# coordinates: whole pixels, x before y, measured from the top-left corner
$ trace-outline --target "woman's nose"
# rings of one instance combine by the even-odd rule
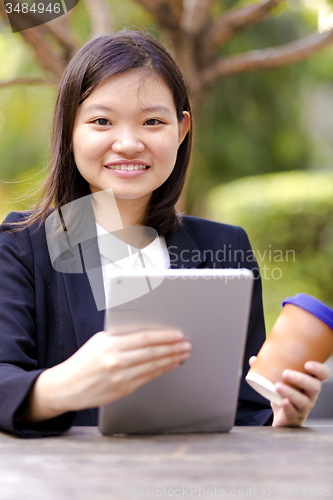
[[[143,151],[145,147],[143,143],[137,135],[133,131],[129,130],[123,130],[118,133],[116,138],[112,145],[112,150],[116,153],[125,155],[130,157],[135,155]]]

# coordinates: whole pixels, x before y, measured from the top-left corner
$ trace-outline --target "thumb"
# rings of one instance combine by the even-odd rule
[[[257,358],[256,356],[252,356],[251,358],[250,356],[249,362],[249,366],[252,367],[252,366],[256,360]]]

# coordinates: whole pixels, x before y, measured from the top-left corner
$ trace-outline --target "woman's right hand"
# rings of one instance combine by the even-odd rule
[[[191,345],[178,330],[153,330],[121,335],[109,335],[104,332],[97,333],[82,346],[77,352],[64,362],[43,372],[36,381],[31,394],[29,409],[24,422],[35,422],[49,419],[64,413],[103,405],[125,396],[160,375],[177,367],[184,361],[190,357]]]

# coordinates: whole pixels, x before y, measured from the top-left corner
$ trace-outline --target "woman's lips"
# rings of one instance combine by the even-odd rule
[[[131,171],[134,170],[141,170],[149,168],[149,166],[141,163],[120,163],[116,164],[111,164],[106,166],[112,169],[119,170]]]
[[[150,168],[151,167],[145,165],[139,164],[117,164],[113,165],[105,166],[105,167],[108,171],[118,176],[123,177],[136,177],[145,174]]]

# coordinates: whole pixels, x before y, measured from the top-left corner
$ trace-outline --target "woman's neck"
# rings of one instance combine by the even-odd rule
[[[93,206],[96,222],[105,229],[110,232],[118,231],[129,226],[139,226],[142,219],[143,219],[149,200],[147,197],[138,199],[129,199],[115,198],[113,194],[112,190],[106,190],[93,193],[94,202]]]
[[[116,201],[120,216],[124,227],[133,226],[139,226],[144,217],[146,211],[150,196],[148,198],[132,199],[121,199],[117,198]]]

